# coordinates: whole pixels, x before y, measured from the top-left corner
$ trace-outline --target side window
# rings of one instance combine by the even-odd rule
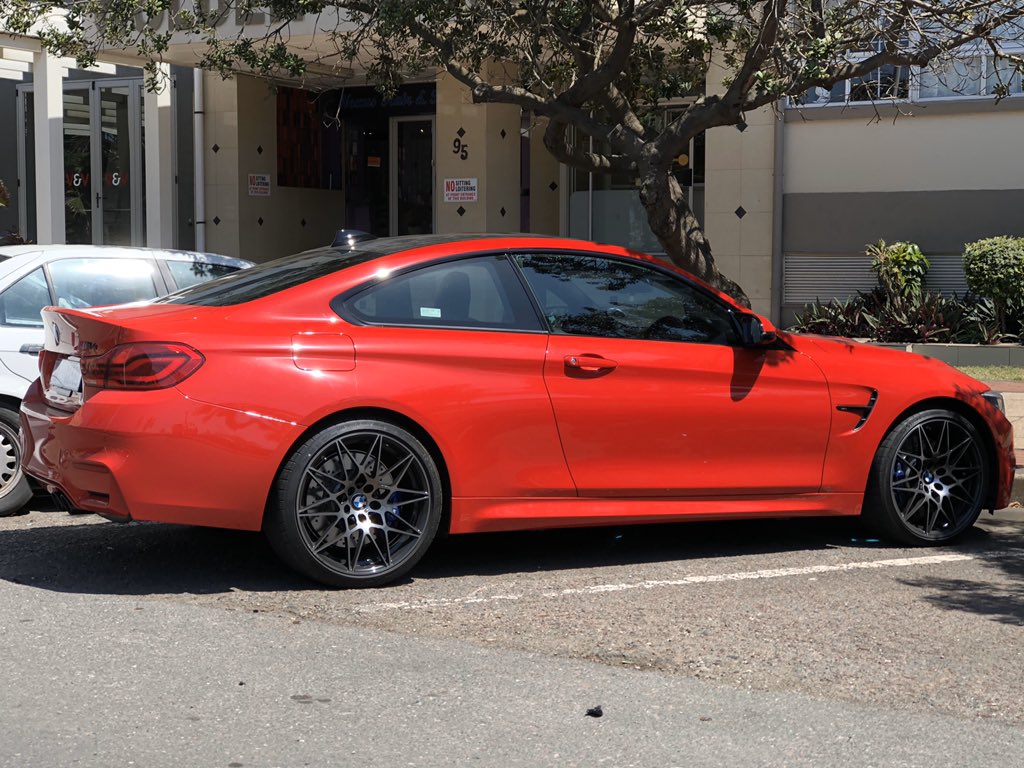
[[[739,345],[739,337],[728,308],[695,286],[662,271],[639,264],[594,256],[523,254],[517,260],[538,300],[553,332],[560,334],[728,345]]]
[[[52,303],[42,268],[40,267],[8,287],[0,296],[0,321],[3,325],[27,327],[42,327],[41,310]]]
[[[236,272],[238,267],[225,265],[206,263],[199,261],[190,261],[168,260],[166,264],[178,289],[186,288]]]
[[[47,266],[56,295],[58,306],[76,308],[126,303],[154,298],[159,295],[155,281],[156,264],[148,259],[79,258],[54,261]]]
[[[343,312],[364,323],[513,330],[543,330],[512,265],[504,257],[484,256],[437,264],[387,279],[347,299],[341,306]]]

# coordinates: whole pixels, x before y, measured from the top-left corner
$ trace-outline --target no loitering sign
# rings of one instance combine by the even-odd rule
[[[443,198],[445,203],[462,202],[476,202],[478,199],[478,178],[444,178],[444,191]]]

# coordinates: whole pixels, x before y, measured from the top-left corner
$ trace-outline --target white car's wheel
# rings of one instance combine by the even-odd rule
[[[19,434],[19,418],[17,413],[5,407],[0,406],[0,517],[13,515],[21,511],[30,500],[33,494],[28,479],[22,471]]]

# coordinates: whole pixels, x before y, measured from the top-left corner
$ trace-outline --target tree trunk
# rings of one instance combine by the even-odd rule
[[[640,199],[647,213],[649,226],[665,250],[668,259],[676,265],[730,296],[744,307],[750,307],[749,299],[741,287],[718,270],[708,241],[699,222],[690,208],[683,190],[669,168],[662,166],[650,166],[643,175],[640,192]]]

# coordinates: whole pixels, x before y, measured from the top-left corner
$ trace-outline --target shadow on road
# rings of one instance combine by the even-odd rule
[[[925,591],[924,600],[943,609],[968,612],[990,617],[999,622],[1014,625],[1024,625],[1024,553],[1020,540],[1024,525],[1021,521],[996,518],[985,521],[988,540],[985,547],[976,549],[968,545],[959,548],[977,555],[988,577],[974,580],[931,577],[912,579],[903,579],[902,583]]]
[[[215,594],[235,590],[254,591],[305,590],[322,588],[293,573],[279,562],[260,534],[150,523],[92,523],[0,530],[0,579],[55,591],[97,594]],[[791,552],[810,552],[842,546],[885,550],[885,545],[865,536],[854,518],[667,524],[457,536],[438,539],[408,581],[549,571]],[[975,532],[966,544],[987,549],[985,532]]]
[[[294,574],[278,561],[260,534],[183,526],[143,523],[124,524],[110,523],[93,523],[0,531],[0,579],[54,591],[79,593],[133,595],[191,593],[214,594],[238,589],[253,591],[311,589],[310,582]]]

